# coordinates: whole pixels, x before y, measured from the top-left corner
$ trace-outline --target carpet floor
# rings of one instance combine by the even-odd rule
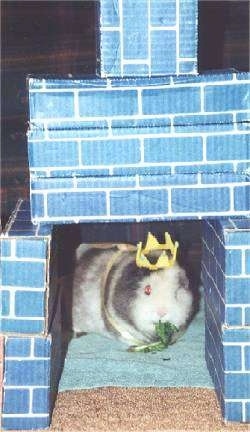
[[[250,432],[250,424],[223,422],[219,405],[214,390],[202,388],[133,388],[105,387],[97,389],[66,391],[58,394],[53,414],[51,426],[46,432],[239,432]],[[15,432],[26,432],[24,431],[11,431]]]
[[[49,432],[56,431],[119,432],[188,431],[207,431],[211,432],[250,431],[250,424],[230,423],[225,424],[222,420],[220,408],[214,390],[201,388],[144,388],[133,389],[113,387],[102,388],[80,391],[59,392]]]

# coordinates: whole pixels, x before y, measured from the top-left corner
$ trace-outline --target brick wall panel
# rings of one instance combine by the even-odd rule
[[[120,1],[102,0],[100,6],[100,72],[102,76],[152,76],[183,73],[185,69],[190,74],[197,74],[197,8],[198,4],[197,0],[143,0],[139,2],[134,0]]]
[[[249,413],[247,405],[250,395],[249,391],[250,387],[249,363],[250,345],[249,315],[248,305],[250,300],[249,293],[249,277],[245,271],[245,253],[248,249],[250,229],[248,218],[234,219],[208,220],[203,222],[203,247],[202,278],[205,290],[206,308],[206,361],[220,401],[224,418],[229,421],[247,422],[249,418]],[[221,288],[225,285],[225,291]]]

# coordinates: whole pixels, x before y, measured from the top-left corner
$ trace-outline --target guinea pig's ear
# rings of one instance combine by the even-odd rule
[[[148,268],[140,267],[138,267],[135,261],[133,262],[132,262],[127,266],[125,268],[123,274],[124,277],[129,279],[130,280],[141,280],[145,277],[149,276],[151,272]]]
[[[151,272],[148,268],[141,267],[137,267],[138,271],[137,269],[137,274],[140,279],[144,279],[142,278],[146,277],[150,276]]]
[[[146,256],[148,260],[151,264],[156,264],[158,260],[162,253],[162,251],[160,250],[153,250],[146,254]]]

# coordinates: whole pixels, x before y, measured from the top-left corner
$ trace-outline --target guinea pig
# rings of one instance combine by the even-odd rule
[[[76,264],[73,279],[72,310],[72,329],[75,334],[88,333],[92,332],[116,337],[130,345],[139,345],[143,343],[150,343],[157,340],[155,325],[159,320],[172,323],[180,330],[177,334],[182,334],[192,314],[193,297],[185,271],[176,261],[172,267],[151,271],[146,268],[137,267],[135,258],[137,252],[128,250],[119,250],[116,246],[105,249],[94,247],[90,245],[80,245],[76,254]],[[173,342],[178,337],[174,336]]]

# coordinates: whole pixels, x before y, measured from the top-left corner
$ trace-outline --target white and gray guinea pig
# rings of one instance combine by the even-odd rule
[[[75,334],[92,332],[99,333],[109,336],[115,336],[131,345],[139,343],[148,343],[156,340],[155,323],[169,321],[181,330],[185,329],[192,313],[193,297],[185,271],[177,262],[170,268],[151,271],[145,268],[138,268],[135,261],[136,251],[119,251],[115,246],[105,249],[97,248],[90,245],[80,245],[76,254],[76,264],[73,281],[72,316],[72,326]]]

